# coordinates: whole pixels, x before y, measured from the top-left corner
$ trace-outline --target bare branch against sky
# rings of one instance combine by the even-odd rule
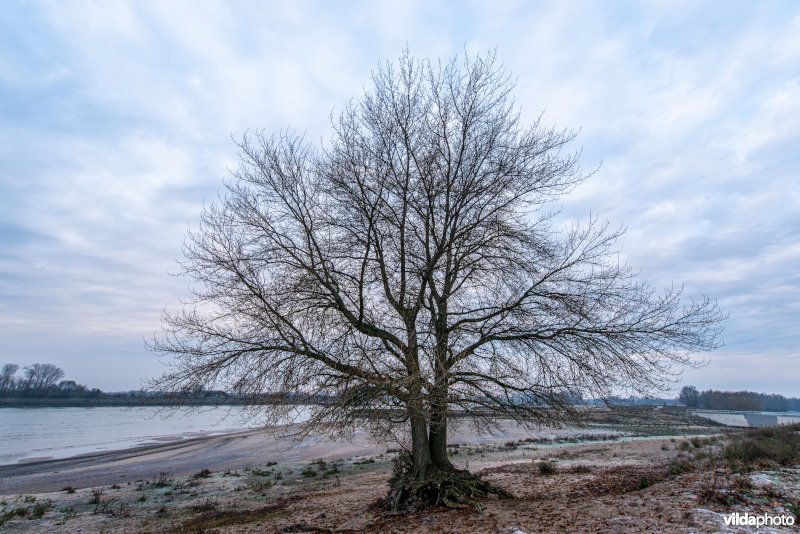
[[[333,123],[333,136],[319,147],[290,130],[277,134],[255,133],[240,141],[241,161],[221,198],[204,211],[201,224],[187,239],[182,273],[192,281],[192,298],[177,310],[164,313],[164,332],[151,347],[170,359],[171,369],[152,384],[154,390],[195,392],[201,389],[221,389],[257,399],[264,392],[285,392],[287,402],[259,406],[271,425],[281,421],[298,393],[327,401],[309,406],[305,431],[343,432],[366,423],[379,432],[398,426],[410,430],[412,478],[420,482],[435,473],[454,473],[447,451],[448,416],[458,413],[486,428],[500,418],[531,424],[563,421],[572,415],[572,399],[607,397],[621,391],[639,395],[659,392],[673,377],[673,368],[694,364],[692,354],[717,348],[723,314],[706,298],[682,300],[681,289],[653,290],[615,254],[620,232],[594,216],[563,229],[556,224],[552,204],[587,178],[578,168],[578,155],[565,150],[576,134],[534,123],[523,125],[512,100],[513,85],[492,53],[432,62],[404,53],[399,61],[380,65],[364,95],[350,103]],[[395,505],[412,498],[398,482]]]

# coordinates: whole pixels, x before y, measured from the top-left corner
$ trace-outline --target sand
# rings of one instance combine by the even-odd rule
[[[70,458],[50,460],[29,459],[17,464],[0,466],[0,494],[54,492],[66,487],[81,488],[123,483],[156,477],[164,471],[176,476],[187,476],[203,469],[218,471],[244,469],[269,462],[281,463],[375,455],[400,446],[396,441],[375,441],[365,430],[356,430],[349,439],[334,440],[319,436],[298,440],[292,437],[300,427],[290,426],[277,429],[263,429],[153,444],[122,450],[91,453]],[[570,428],[530,430],[507,421],[492,435],[476,434],[470,426],[459,427],[452,433],[451,442],[470,444],[481,444],[519,439],[532,436],[543,438],[559,436],[566,437],[591,433],[605,435],[606,430],[582,430]],[[613,435],[624,435],[625,431],[615,431]]]
[[[386,493],[396,444],[370,442],[366,433],[356,433],[352,442],[310,438],[289,449],[290,440],[256,430],[73,458],[0,467],[0,517],[20,509],[25,515],[10,517],[0,528],[13,532],[208,532],[231,533],[260,532],[457,532],[461,533],[566,532],[750,532],[724,526],[723,515],[733,511],[793,515],[792,507],[800,504],[800,467],[736,474],[723,467],[702,464],[698,459],[724,447],[726,428],[698,426],[693,420],[679,427],[628,418],[628,423],[601,421],[582,429],[542,429],[532,433],[509,424],[497,437],[475,435],[465,428],[453,435],[451,456],[456,466],[475,472],[516,495],[516,500],[487,499],[481,502],[484,511],[432,509],[410,514],[391,514],[375,504]],[[669,473],[667,467],[677,461],[698,465],[690,471]],[[679,434],[713,436],[696,447]],[[541,461],[553,462],[555,473],[544,473],[538,468]],[[771,532],[795,532],[790,528],[775,528]]]
[[[335,441],[324,439],[307,439],[293,445],[292,439],[256,430],[139,447],[129,449],[88,454],[66,459],[39,461],[31,459],[19,464],[0,466],[0,494],[53,492],[69,486],[76,489],[122,483],[155,477],[165,471],[177,476],[186,476],[203,469],[218,471],[242,469],[271,461],[284,462],[307,460],[319,458],[376,454],[385,450],[386,446],[369,442],[365,433],[357,433],[352,441]]]

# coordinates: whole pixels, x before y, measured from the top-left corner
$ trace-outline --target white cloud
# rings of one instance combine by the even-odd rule
[[[349,5],[320,2],[232,3],[210,2],[99,2],[39,4],[21,11],[2,6],[10,40],[0,47],[0,95],[8,105],[0,113],[0,297],[0,362],[24,357],[45,360],[63,340],[57,365],[87,370],[84,354],[120,362],[119,377],[76,377],[102,387],[126,387],[136,361],[152,361],[140,341],[158,328],[158,312],[185,292],[185,282],[167,276],[189,223],[196,223],[203,202],[213,201],[226,168],[236,165],[235,148],[227,136],[259,127],[273,132],[290,124],[315,140],[328,132],[328,114],[360,95],[378,61],[396,58],[407,43],[413,54],[435,57],[498,48],[499,58],[518,80],[515,96],[527,121],[546,109],[544,122],[583,130],[574,147],[584,146],[583,165],[589,170],[604,162],[597,175],[563,200],[565,218],[585,217],[591,211],[628,226],[623,255],[657,285],[687,280],[687,290],[719,296],[732,313],[728,335],[734,346],[713,356],[706,373],[728,373],[728,356],[738,369],[775,369],[800,341],[796,317],[800,193],[796,145],[800,137],[800,82],[796,71],[800,40],[800,7],[791,2],[766,4],[740,3],[728,8],[712,2],[630,4],[493,2],[446,3],[364,2]],[[772,339],[761,339],[761,316],[773,320]],[[752,349],[759,342],[767,358]],[[797,371],[782,374],[800,380]]]

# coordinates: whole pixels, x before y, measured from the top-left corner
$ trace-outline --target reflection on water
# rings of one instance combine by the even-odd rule
[[[0,408],[0,465],[15,463],[36,458],[63,458],[93,452],[122,449],[140,445],[171,441],[248,429],[257,424],[252,412],[243,407],[202,407],[194,411],[177,411],[154,407],[138,408],[105,407],[87,408]],[[306,414],[303,406],[297,406],[292,420],[302,420]]]

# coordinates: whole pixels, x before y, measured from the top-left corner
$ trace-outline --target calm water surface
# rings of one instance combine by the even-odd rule
[[[97,407],[93,408],[0,408],[0,466],[38,458],[63,458],[93,452],[123,449],[140,445],[179,440],[208,435],[244,430],[251,427],[252,421],[243,407],[205,407],[193,412],[168,412],[158,408]]]

